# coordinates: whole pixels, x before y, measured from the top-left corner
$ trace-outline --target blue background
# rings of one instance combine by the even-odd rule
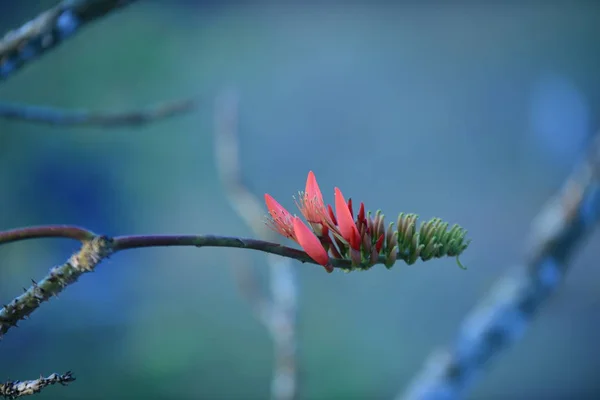
[[[340,186],[346,195],[390,216],[412,211],[426,218],[437,216],[467,228],[473,243],[461,259],[470,269],[462,272],[451,258],[361,273],[326,275],[320,267],[297,264],[301,293],[298,359],[302,369],[301,392],[305,399],[390,399],[411,381],[432,349],[451,342],[463,317],[505,271],[523,258],[530,223],[548,197],[557,191],[597,126],[600,101],[599,4],[592,2],[473,4],[469,2],[391,5],[358,3],[242,2],[143,1],[95,24],[0,85],[1,101],[25,102],[72,109],[126,110],[197,93],[203,100],[197,112],[140,128],[107,129],[52,127],[28,123],[0,121],[0,229],[43,224],[76,224],[107,235],[164,233],[253,235],[228,204],[217,175],[213,151],[214,99],[222,88],[233,85],[241,92],[240,129],[243,176],[258,197],[268,192],[291,210],[295,207],[291,196],[303,188],[308,170],[314,170],[328,202],[333,200],[333,186]],[[268,398],[272,364],[272,343],[236,288],[232,267],[241,256],[261,267],[267,257],[249,251],[224,249],[160,248],[136,250],[115,255],[8,333],[0,345],[0,379],[31,379],[41,374],[73,370],[78,380],[68,388],[48,388],[39,398],[253,399]],[[600,392],[598,336],[600,321],[598,235],[592,236],[573,260],[573,267],[560,291],[542,310],[522,341],[505,353],[475,385],[469,399],[584,398]],[[0,302],[7,302],[77,249],[77,243],[61,240],[39,240],[0,246]],[[0,2],[0,30],[9,31],[55,3],[51,1],[5,2]]]

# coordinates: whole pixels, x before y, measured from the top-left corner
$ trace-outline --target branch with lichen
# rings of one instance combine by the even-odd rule
[[[46,387],[58,384],[65,386],[69,383],[74,381],[75,379],[70,371],[63,374],[54,373],[47,377],[40,376],[38,379],[23,381],[8,381],[4,383],[0,383],[0,397],[7,399],[13,399],[38,393]]]
[[[22,68],[55,48],[89,24],[134,2],[136,0],[64,0],[54,7],[42,13],[32,20],[27,22],[18,29],[8,32],[0,41],[0,81],[5,80]]]
[[[0,338],[13,326],[17,326],[18,321],[26,318],[44,302],[57,295],[66,287],[75,282],[82,274],[92,271],[98,263],[109,255],[111,251],[109,239],[96,235],[89,240],[84,240],[81,249],[70,257],[64,264],[51,268],[48,275],[39,282],[33,281],[31,286],[21,295],[14,299],[0,310]],[[75,231],[77,228],[67,228]]]
[[[274,349],[274,365],[271,386],[271,398],[275,400],[291,400],[297,398],[298,390],[298,378],[296,329],[298,308],[298,281],[290,259],[271,256],[267,258],[269,269],[270,295],[263,292],[258,284],[258,277],[248,268],[238,267],[235,271],[240,290],[254,311],[257,318],[265,327],[272,338]],[[230,203],[237,213],[258,237],[274,240],[274,234],[263,222],[264,214],[260,202],[247,188],[242,182],[239,161],[238,120],[238,96],[232,92],[224,92],[218,99],[216,107],[215,134],[215,154],[220,179]]]
[[[435,352],[405,393],[398,395],[397,400],[449,400],[462,398],[483,370],[520,338],[541,308],[558,289],[570,267],[569,261],[577,249],[591,233],[600,220],[600,133],[592,142],[587,156],[568,179],[559,193],[553,197],[541,211],[532,225],[527,255],[518,268],[507,275],[494,286],[490,293],[464,320],[452,347],[446,350]]]

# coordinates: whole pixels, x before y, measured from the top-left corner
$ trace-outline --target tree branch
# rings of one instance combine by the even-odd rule
[[[144,109],[125,112],[114,112],[110,113],[94,112],[79,110],[66,110],[48,107],[20,104],[0,103],[0,118],[11,120],[19,120],[50,125],[73,126],[89,126],[107,128],[127,126],[141,126],[162,119],[173,117],[193,110],[197,105],[198,101],[194,98],[188,98],[163,103]]]
[[[86,25],[134,2],[136,0],[65,0],[54,7],[42,13],[34,19],[26,23],[16,30],[8,32],[0,41],[0,81],[7,79],[29,63],[53,49],[82,29]]]
[[[589,235],[599,220],[600,212],[600,133],[593,141],[587,158],[568,179],[560,193],[550,200],[534,221],[527,255],[517,271],[498,282],[487,297],[465,319],[451,348],[434,353],[405,393],[396,398],[407,400],[449,400],[462,398],[485,367],[520,338],[541,307],[559,287],[569,269],[568,260]]]
[[[31,239],[52,238],[61,238],[72,239],[80,241],[85,241],[93,239],[96,235],[90,231],[76,226],[60,225],[56,225],[52,226],[38,226],[21,228],[0,232],[0,244],[6,244],[19,241]]]
[[[47,377],[40,376],[38,379],[25,381],[8,381],[4,383],[0,383],[0,395],[6,399],[15,399],[21,397],[38,393],[44,388],[52,385],[59,384],[64,386],[75,380],[70,371],[64,374],[58,374],[54,373]]]
[[[18,241],[42,238],[66,238],[83,241],[82,248],[69,259],[65,264],[51,269],[49,274],[39,283],[35,283],[21,295],[0,309],[0,338],[20,320],[24,319],[43,303],[59,293],[67,286],[73,283],[83,274],[92,271],[102,260],[119,251],[148,247],[184,246],[205,247],[223,247],[255,250],[296,260],[304,263],[317,264],[305,252],[275,243],[255,239],[209,235],[165,235],[108,237],[97,235],[87,230],[75,226],[58,225],[31,227],[0,232],[0,245]],[[336,268],[351,270],[351,260],[330,259],[331,264]],[[385,257],[381,256],[377,264],[385,263]],[[398,259],[406,259],[409,255],[399,254]]]
[[[258,277],[248,268],[239,268],[235,270],[240,290],[254,311],[257,318],[267,329],[273,341],[275,359],[271,384],[271,398],[275,400],[292,400],[297,397],[298,387],[296,351],[296,331],[298,308],[298,284],[296,275],[289,259],[271,256],[267,258],[269,268],[270,295],[263,292],[258,285]],[[216,110],[215,133],[215,151],[218,171],[229,202],[237,213],[258,237],[275,240],[276,235],[263,223],[264,211],[260,202],[242,182],[240,170],[238,131],[238,95],[231,92],[225,92],[218,98]]]
[[[32,285],[29,289],[25,289],[24,293],[0,309],[0,338],[12,327],[17,325],[18,321],[25,319],[44,302],[57,295],[65,288],[76,281],[84,273],[93,271],[96,265],[111,253],[110,239],[101,236],[97,236],[90,240],[84,241],[81,249],[62,265],[52,268],[47,276],[39,282],[32,281]]]

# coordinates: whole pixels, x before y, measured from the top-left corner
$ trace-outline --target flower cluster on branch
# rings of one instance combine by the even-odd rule
[[[371,212],[365,213],[365,205],[361,202],[355,220],[352,199],[346,201],[341,190],[337,186],[334,190],[334,199],[335,211],[330,204],[325,205],[322,194],[314,174],[311,170],[308,175],[305,190],[299,193],[299,198],[296,203],[307,224],[299,217],[290,213],[269,194],[265,194],[265,202],[269,213],[267,223],[277,233],[298,243],[313,260],[324,267],[327,272],[333,272],[333,266],[329,257],[351,261],[351,269],[369,269],[383,258],[385,267],[391,268],[399,258],[411,265],[419,259],[425,261],[446,256],[456,256],[459,267],[464,268],[457,257],[469,246],[471,240],[466,240],[466,230],[455,224],[448,230],[449,224],[436,217],[424,223],[417,229],[417,215],[400,213],[395,226],[392,221],[386,228],[384,216],[379,209],[373,216]]]

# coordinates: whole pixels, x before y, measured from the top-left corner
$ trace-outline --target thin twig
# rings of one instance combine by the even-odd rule
[[[26,23],[16,30],[8,32],[0,41],[0,81],[5,80],[23,67],[56,47],[82,29],[86,25],[130,4],[136,0],[65,0],[54,7],[42,13],[34,19]]]
[[[270,296],[260,290],[257,277],[247,268],[239,269],[238,279],[241,292],[252,307],[257,317],[267,329],[273,341],[275,358],[271,386],[271,398],[275,400],[291,400],[297,397],[298,385],[296,351],[296,331],[298,308],[298,284],[296,275],[289,259],[271,256],[267,258],[270,274]],[[230,204],[258,237],[275,241],[275,234],[264,225],[264,210],[261,204],[242,182],[239,163],[238,118],[238,99],[236,93],[226,92],[219,97],[217,102],[215,136],[215,151],[218,170]]]
[[[55,225],[51,226],[37,226],[21,228],[0,232],[0,244],[6,244],[19,241],[31,239],[52,238],[59,238],[72,239],[80,241],[84,241],[92,239],[97,235],[90,231],[76,226],[62,225]]]
[[[25,121],[50,125],[73,126],[89,126],[107,128],[126,126],[141,126],[157,120],[173,117],[191,111],[196,107],[198,102],[195,98],[188,98],[162,103],[145,109],[122,112],[94,112],[78,110],[66,110],[48,107],[19,104],[0,103],[0,118],[4,119]]]
[[[567,181],[563,188],[542,210],[533,224],[527,256],[515,273],[507,276],[496,284],[491,293],[465,319],[451,348],[434,354],[404,394],[398,395],[397,400],[450,400],[462,398],[485,367],[520,338],[541,307],[558,288],[568,271],[570,258],[589,235],[599,220],[600,212],[600,133],[592,143],[588,156]]]
[[[38,393],[44,388],[52,385],[59,384],[64,386],[75,380],[70,371],[63,374],[54,373],[47,377],[40,376],[38,379],[25,381],[8,381],[4,383],[0,383],[0,397],[4,397],[6,399],[13,399]]]

